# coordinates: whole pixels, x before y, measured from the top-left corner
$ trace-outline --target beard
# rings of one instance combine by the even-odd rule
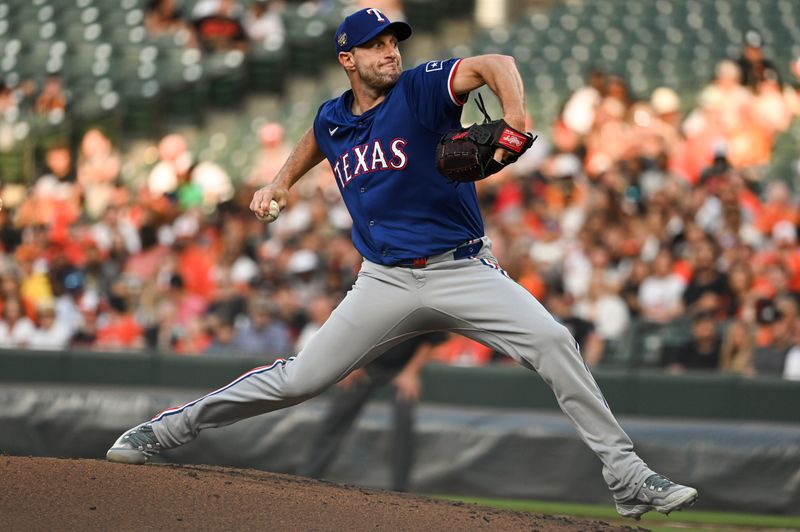
[[[387,90],[394,86],[398,80],[402,71],[402,67],[398,63],[397,68],[389,71],[380,71],[377,66],[366,68],[357,64],[356,67],[358,74],[364,84],[378,91],[382,92]]]

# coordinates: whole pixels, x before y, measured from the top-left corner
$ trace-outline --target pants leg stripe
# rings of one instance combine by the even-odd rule
[[[502,273],[504,276],[510,278],[508,274],[504,269],[500,267],[496,260],[479,257],[472,257],[470,258],[478,260],[483,264]]]
[[[187,403],[181,406],[167,409],[158,414],[151,419],[152,422],[161,420],[163,417],[177,414],[190,407],[207,398],[222,392],[242,381],[250,376],[269,371],[280,365],[281,366],[285,365],[287,361],[292,361],[295,357],[291,357],[288,359],[277,359],[270,365],[257,367],[243,374],[225,386]]]

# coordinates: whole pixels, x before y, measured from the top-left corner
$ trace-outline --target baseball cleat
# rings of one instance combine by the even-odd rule
[[[162,450],[162,445],[158,441],[154,433],[150,421],[136,426],[123,433],[114,443],[107,452],[106,456],[108,461],[133,464],[142,464],[146,462],[150,456],[156,454]]]
[[[616,501],[617,512],[622,516],[639,520],[642,515],[652,510],[656,510],[667,515],[671,512],[691,507],[699,497],[696,489],[678,484],[659,474],[654,474],[646,479],[634,498],[624,501]]]

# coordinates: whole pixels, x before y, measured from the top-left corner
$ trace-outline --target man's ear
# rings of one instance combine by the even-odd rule
[[[351,52],[339,52],[338,57],[338,61],[343,67],[346,71],[354,71],[355,67],[353,53]]]

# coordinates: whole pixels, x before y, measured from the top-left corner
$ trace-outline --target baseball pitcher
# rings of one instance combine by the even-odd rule
[[[303,402],[408,338],[430,331],[454,331],[502,352],[542,375],[581,437],[603,463],[603,474],[621,515],[636,518],[651,510],[667,513],[693,505],[698,496],[696,489],[673,482],[650,469],[634,451],[633,444],[617,422],[581,356],[576,341],[529,292],[509,278],[493,256],[478,206],[474,181],[485,178],[518,158],[535,140],[524,131],[524,88],[513,57],[491,55],[429,62],[403,72],[398,42],[411,37],[411,27],[403,22],[392,22],[378,9],[363,9],[345,18],[334,35],[337,56],[350,81],[351,89],[324,104],[274,180],[254,194],[250,207],[257,217],[272,222],[286,204],[289,188],[326,157],[353,221],[352,241],[365,259],[355,284],[325,324],[297,356],[254,369],[229,384],[187,404],[167,410],[122,434],[107,453],[108,460],[143,464],[151,454],[190,442],[203,430]],[[486,84],[502,103],[503,119],[463,129],[459,117],[470,92]]]

